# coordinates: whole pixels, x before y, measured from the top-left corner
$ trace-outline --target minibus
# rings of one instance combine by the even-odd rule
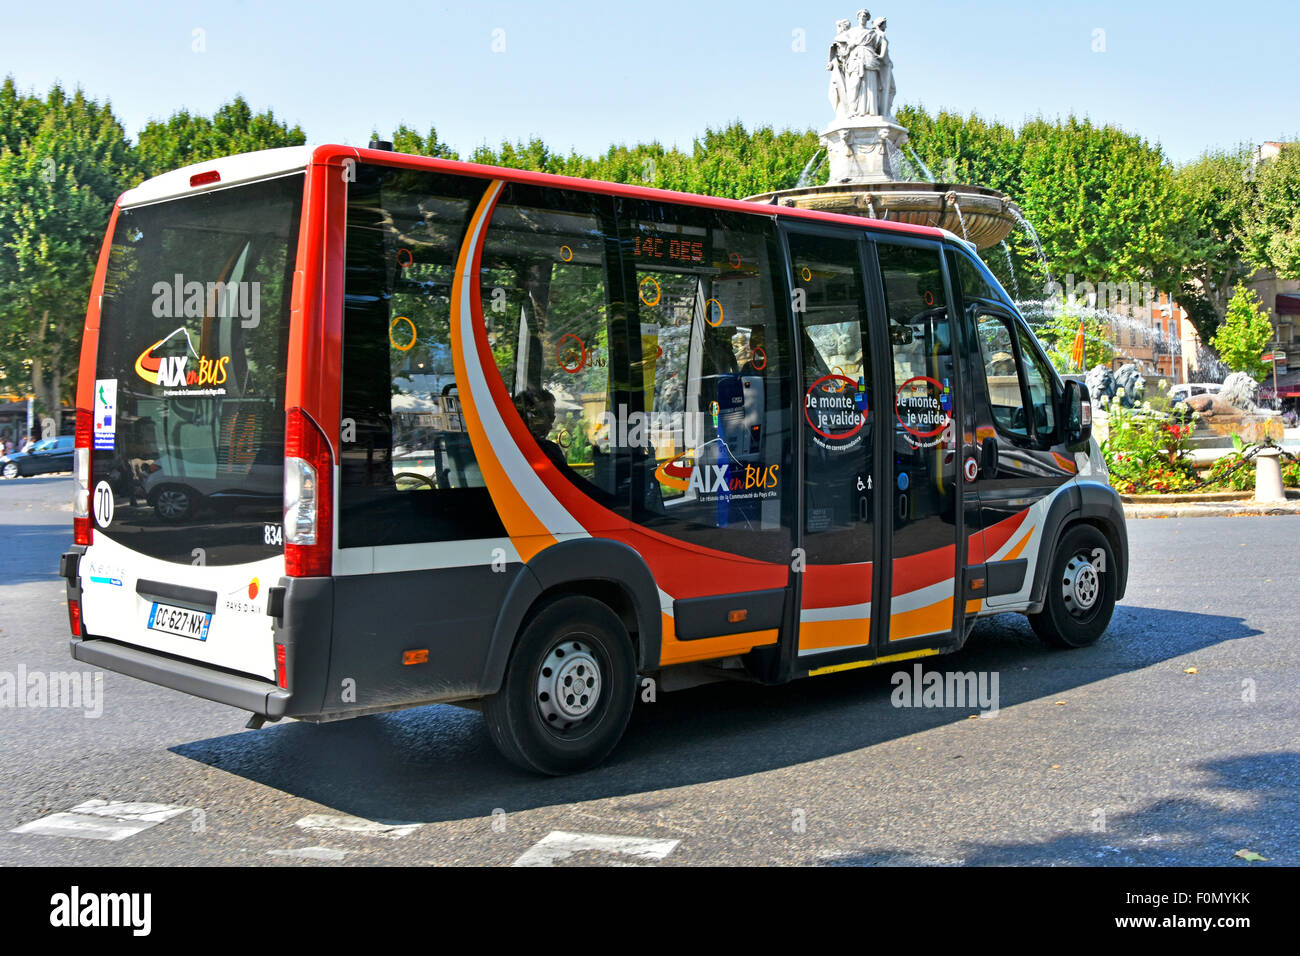
[[[941,229],[406,155],[375,145],[280,148],[205,162],[143,181],[116,202],[98,263],[84,327],[77,395],[74,544],[63,560],[74,659],[248,711],[250,727],[290,717],[319,723],[441,702],[478,708],[503,755],[535,773],[560,774],[594,766],[616,746],[637,698],[723,678],[772,683],[958,651],[981,616],[1022,612],[1047,644],[1074,649],[1097,641],[1125,589],[1129,563],[1125,519],[1092,433],[1085,385],[1061,379],[1014,304],[968,243]]]

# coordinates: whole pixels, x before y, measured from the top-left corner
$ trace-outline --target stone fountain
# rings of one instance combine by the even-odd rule
[[[975,186],[911,181],[902,178],[902,151],[909,133],[892,115],[896,88],[885,17],[872,21],[866,9],[858,11],[855,23],[840,19],[825,68],[830,72],[829,98],[836,117],[819,136],[829,161],[829,180],[826,185],[801,187],[751,196],[750,200],[946,229],[984,249],[1001,242],[1023,218],[1015,204],[999,191]]]

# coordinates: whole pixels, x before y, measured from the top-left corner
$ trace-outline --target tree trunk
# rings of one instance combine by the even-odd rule
[[[32,337],[33,347],[31,351],[31,377],[32,391],[38,404],[37,412],[44,411],[38,406],[45,401],[46,390],[44,348],[46,339],[48,311],[42,313],[41,320],[33,323],[35,327]],[[32,315],[32,311],[29,307],[28,314],[30,322]]]

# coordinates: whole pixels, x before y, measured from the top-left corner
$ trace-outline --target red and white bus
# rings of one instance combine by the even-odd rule
[[[1126,585],[1128,553],[1124,516],[1092,436],[1086,388],[1059,378],[1012,302],[966,243],[940,230],[334,145],[238,155],[163,174],[123,194],[112,213],[86,315],[77,399],[75,545],[63,560],[75,659],[251,711],[250,726],[289,717],[322,722],[444,701],[481,707],[495,743],[518,765],[555,774],[593,766],[618,743],[638,693],[729,677],[769,683],[959,650],[979,616],[1022,611],[1047,643],[1076,648],[1098,639]]]

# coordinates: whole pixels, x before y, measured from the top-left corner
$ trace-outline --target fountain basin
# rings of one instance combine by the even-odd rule
[[[943,228],[973,243],[981,250],[1000,243],[1016,225],[1018,209],[1004,194],[988,188],[949,184],[899,181],[880,183],[845,183],[789,189],[747,197],[749,201],[775,203],[792,207],[853,215],[914,225]]]

